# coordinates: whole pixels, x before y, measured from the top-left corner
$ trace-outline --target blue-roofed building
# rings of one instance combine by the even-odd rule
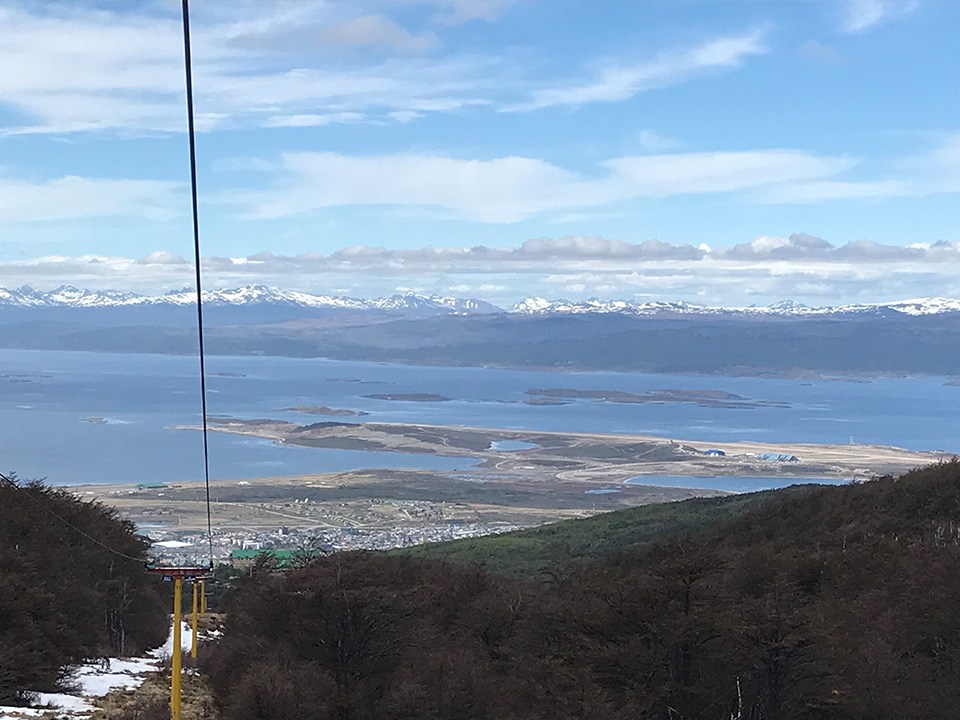
[[[703,453],[709,457],[722,457],[726,455],[725,451],[720,449],[712,448],[713,449],[708,449]]]

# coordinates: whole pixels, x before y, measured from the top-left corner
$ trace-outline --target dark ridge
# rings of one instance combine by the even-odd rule
[[[35,482],[22,484],[18,490],[0,481],[0,705],[17,704],[29,699],[27,690],[53,692],[63,689],[62,667],[107,655],[133,655],[163,643],[168,631],[168,615],[159,580],[144,571],[148,544],[134,533],[134,525],[118,518],[114,511],[98,503],[83,501],[66,491],[50,488]],[[111,549],[141,561],[121,557],[75,531],[51,512]]]

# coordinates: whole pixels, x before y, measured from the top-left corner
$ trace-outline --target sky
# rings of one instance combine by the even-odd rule
[[[262,284],[317,293],[370,297],[406,292],[480,298],[503,305],[528,297],[678,300],[716,305],[766,304],[787,298],[816,306],[960,294],[960,3],[953,0],[708,0],[192,0],[191,13],[203,269],[206,288]],[[62,285],[154,293],[191,286],[193,269],[180,2],[172,0],[0,0],[0,286],[50,289]]]

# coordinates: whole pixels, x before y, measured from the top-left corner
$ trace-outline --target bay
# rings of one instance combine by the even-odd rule
[[[576,373],[475,368],[445,368],[272,357],[213,357],[207,358],[209,414],[250,419],[271,418],[306,424],[323,420],[439,424],[551,431],[646,434],[716,443],[744,440],[778,443],[870,443],[949,453],[956,450],[959,387],[946,384],[947,378],[929,377],[836,381],[596,372]],[[199,423],[199,373],[195,357],[107,353],[0,350],[0,469],[61,484],[193,480],[202,479],[202,441],[198,432],[171,428]],[[406,454],[299,448],[253,438],[211,433],[211,476],[223,479],[389,467],[462,470],[472,464],[469,459]],[[675,401],[632,403],[602,402],[595,399],[564,399],[565,404],[526,404],[533,388],[564,388],[645,394],[659,390],[732,392],[760,406],[728,407]],[[313,405],[365,412],[365,417],[326,417],[285,409]],[[391,399],[426,395],[445,399],[426,402]]]

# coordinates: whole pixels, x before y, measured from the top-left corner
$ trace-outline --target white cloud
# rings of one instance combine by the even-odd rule
[[[445,24],[497,19],[511,3],[501,0],[410,0],[435,8],[434,26],[411,31],[383,12],[367,12],[371,3],[306,3],[281,1],[266,3],[199,4],[194,8],[193,39],[196,104],[200,128],[313,126],[333,122],[407,122],[425,113],[455,112],[467,108],[529,108],[625,99],[642,90],[678,82],[707,70],[736,67],[750,56],[764,52],[761,31],[709,40],[697,46],[666,53],[646,63],[628,65],[611,60],[597,78],[584,84],[558,78],[554,89],[530,93],[545,82],[504,52],[469,55],[444,43]],[[14,5],[0,8],[0,106],[13,111],[0,134],[107,131],[133,133],[181,131],[184,126],[182,48],[179,20],[171,5],[160,2],[111,7],[117,10],[95,10],[65,3]]]
[[[643,201],[688,194],[739,193],[745,200],[762,203],[810,203],[841,199],[869,200],[960,192],[960,133],[947,136],[928,151],[893,164],[897,177],[848,180],[841,176],[855,168],[864,174],[855,158],[824,156],[788,149],[701,153],[677,153],[613,158],[578,172],[537,158],[517,157],[472,160],[432,155],[385,155],[358,157],[327,153],[292,153],[269,159],[246,157],[219,162],[217,172],[259,171],[270,182],[266,190],[235,190],[208,196],[207,200],[232,207],[243,216],[273,220],[335,207],[354,206],[418,208],[487,223],[512,223],[539,216],[588,211],[618,203]],[[182,213],[181,184],[155,180],[111,179],[68,176],[40,181],[0,176],[0,222],[58,221],[100,217],[138,217],[164,221]]]
[[[718,249],[712,256],[724,260],[757,262],[780,261],[809,261],[833,263],[845,261],[867,262],[893,260],[917,260],[940,259],[939,252],[948,246],[942,244],[930,247],[923,251],[904,247],[880,244],[869,240],[858,240],[836,247],[822,238],[799,232],[788,237],[761,236],[748,243],[737,244],[729,248]]]
[[[435,47],[439,43],[436,34],[429,30],[419,33],[411,32],[386,15],[378,13],[364,13],[362,3],[357,3],[352,7],[361,14],[353,15],[342,15],[343,10],[326,3],[296,3],[272,2],[270,7],[251,12],[249,8],[235,7],[232,19],[212,26],[229,47],[238,49],[276,54],[278,50],[300,52],[332,51],[341,48],[369,48],[406,53],[422,53]],[[201,14],[201,20],[212,19]]]
[[[434,33],[428,32],[416,35],[409,32],[390,19],[382,15],[361,15],[331,26],[317,34],[316,42],[350,47],[363,46],[385,47],[402,52],[418,53],[423,52],[437,45],[438,39]]]
[[[833,176],[853,167],[858,161],[848,157],[817,156],[799,150],[774,150],[670,154],[620,158],[607,161],[604,165],[611,169],[614,175],[629,183],[640,194],[650,196],[665,196],[679,194],[723,192]]]
[[[894,177],[859,180],[811,179],[799,181],[789,181],[760,189],[754,194],[754,200],[763,203],[795,203],[800,204],[843,199],[858,199],[877,200],[896,197],[915,197],[935,194],[960,192],[960,133],[953,133],[941,139],[940,143],[925,152],[894,162]]]
[[[674,260],[700,260],[704,254],[700,249],[687,245],[674,245],[653,239],[640,243],[632,243],[595,236],[565,236],[558,239],[546,238],[531,239],[524,242],[514,253],[518,259],[527,260],[536,258],[545,259],[563,259],[594,260],[617,259],[645,261]]]
[[[847,33],[853,34],[865,31],[885,22],[909,14],[920,6],[919,0],[847,0],[842,30]]]
[[[180,265],[191,264],[181,256],[168,251],[153,251],[143,258],[133,261],[137,264],[144,265]]]
[[[800,233],[786,237],[764,236],[737,245],[709,250],[691,245],[676,245],[654,240],[635,243],[597,237],[531,238],[519,247],[427,247],[397,250],[359,245],[326,255],[316,253],[288,256],[263,253],[247,257],[211,257],[203,259],[204,283],[209,288],[259,283],[309,291],[376,296],[393,292],[400,286],[420,291],[467,294],[507,305],[526,295],[573,293],[582,297],[681,299],[727,304],[744,304],[789,298],[822,303],[866,302],[924,296],[960,294],[960,243],[942,241],[902,247],[858,239],[838,246],[816,236]],[[181,287],[192,281],[192,263],[175,254],[158,250],[140,259],[90,255],[77,257],[53,256],[17,261],[0,261],[0,286],[33,285],[50,288],[64,283],[155,291]]]
[[[900,171],[909,177],[913,177],[925,192],[952,192],[960,191],[960,132],[956,132],[941,139],[940,143],[925,153],[908,159],[901,163]]]
[[[428,155],[392,155],[357,157],[328,153],[292,153],[282,156],[283,169],[272,189],[254,193],[236,192],[222,196],[221,200],[237,204],[253,217],[262,219],[279,218],[330,207],[354,205],[431,207],[484,222],[510,223],[548,212],[594,207],[619,201],[693,193],[728,192],[831,177],[855,165],[851,158],[819,156],[792,150],[757,151],[652,155],[616,158],[603,163],[598,177],[581,174],[536,158],[506,157],[487,160],[470,160]]]
[[[112,217],[137,217],[155,221],[168,220],[182,213],[183,202],[180,183],[146,180],[114,179],[66,176],[38,182],[0,178],[0,223],[50,222]]]
[[[798,204],[815,203],[827,200],[850,199],[877,199],[910,195],[915,194],[914,188],[910,184],[900,180],[854,181],[843,181],[820,180],[810,182],[790,183],[764,190],[755,197],[759,202],[779,204]]]
[[[440,62],[406,56],[432,48],[437,40],[432,30],[413,35],[382,14],[351,15],[350,3],[232,3],[230,17],[220,17],[216,6],[202,5],[195,9],[193,47],[197,112],[207,120],[202,129],[224,126],[285,126],[366,120],[389,118],[392,112],[448,111],[490,100],[473,96],[497,84],[487,79],[495,60],[449,57]],[[0,8],[0,105],[13,109],[21,121],[0,129],[0,134],[57,133],[103,130],[138,132],[183,130],[182,38],[177,15],[152,13],[149,3],[119,12],[97,11],[59,4],[41,8],[33,5]],[[348,47],[376,48],[382,51],[346,64],[331,63],[327,54]]]
[[[54,287],[64,284],[86,285],[93,288],[110,287],[120,287],[151,290],[161,287],[167,289],[180,287],[191,280],[193,275],[193,265],[171,252],[157,251],[139,259],[91,254],[76,256],[51,255],[22,260],[0,262],[0,285],[15,286],[26,284],[42,287]]]
[[[364,117],[361,113],[351,112],[319,114],[305,114],[283,115],[269,118],[263,123],[267,127],[314,127],[342,123],[347,123],[361,121]]]
[[[516,0],[425,0],[437,6],[439,10],[437,20],[443,24],[452,25],[474,20],[493,21],[502,16],[510,6],[514,4]]]
[[[682,145],[682,142],[677,138],[668,135],[662,134],[650,129],[641,129],[637,134],[637,140],[642,150],[646,152],[655,153],[660,153],[676,149]]]
[[[580,105],[593,102],[610,102],[628,99],[643,91],[675,83],[711,70],[739,67],[749,57],[767,53],[768,49],[764,42],[765,32],[758,28],[742,35],[713,39],[697,46],[663,54],[649,61],[632,64],[609,62],[587,81],[579,84],[568,84],[535,92],[531,100],[517,105],[514,109],[534,109],[562,105]]]
[[[283,156],[286,175],[282,186],[270,192],[259,192],[243,199],[253,204],[252,215],[261,218],[275,218],[328,207],[351,205],[414,205],[433,206],[488,222],[512,222],[540,212],[557,208],[571,201],[579,182],[575,174],[537,159],[509,157],[486,161],[466,161],[443,157],[403,155],[364,157],[351,157],[329,153],[296,153]]]

